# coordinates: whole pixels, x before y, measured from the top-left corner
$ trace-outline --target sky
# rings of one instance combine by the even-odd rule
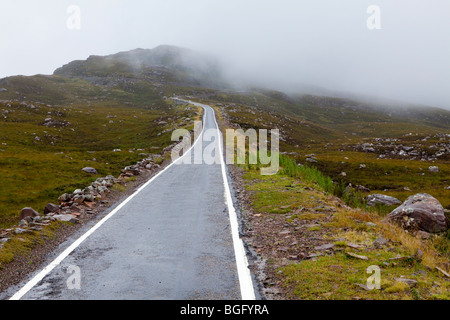
[[[366,95],[446,108],[450,109],[450,0],[188,0],[1,0],[0,8],[0,78],[13,75],[52,74],[55,69],[73,60],[85,59],[91,55],[106,55],[138,48],[153,48],[162,44],[179,46],[214,55],[223,63],[227,72],[236,82],[249,81],[256,84],[291,91],[320,88],[333,92]]]

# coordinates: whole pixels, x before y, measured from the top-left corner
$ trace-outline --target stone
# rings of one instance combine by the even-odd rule
[[[63,202],[69,202],[71,199],[70,195],[66,193],[64,194],[62,194],[58,199],[58,200],[60,203]]]
[[[430,195],[425,193],[420,193],[410,197],[400,206],[387,215],[386,219],[400,225],[406,229],[417,229],[431,233],[435,233],[447,230],[450,223],[446,217],[443,206],[441,205],[439,201]]]
[[[85,196],[83,195],[75,195],[73,199],[74,203],[80,204],[84,202],[85,198]]]
[[[436,166],[431,166],[428,168],[429,172],[431,172],[435,173],[439,172],[439,168]]]
[[[367,205],[371,206],[375,206],[377,204],[387,205],[388,206],[400,204],[402,203],[401,201],[394,197],[389,196],[381,194],[374,194],[367,196]]]
[[[45,207],[44,210],[44,214],[47,214],[57,212],[59,210],[59,206],[52,203],[48,203]]]
[[[366,193],[371,192],[369,191],[371,190],[366,187],[361,185],[357,185],[356,188],[357,191],[364,192],[368,192]]]
[[[430,238],[431,234],[427,232],[420,230],[416,233],[416,237],[418,237],[420,239],[425,240]]]
[[[21,220],[27,217],[34,217],[39,216],[39,213],[30,207],[26,207],[22,209],[20,215],[20,220]]]
[[[86,167],[81,170],[87,173],[94,174],[98,174],[97,170],[94,168],[90,167]]]
[[[402,278],[394,278],[395,281],[402,282],[407,284],[411,287],[416,285],[417,283],[417,281],[412,279]]]
[[[388,239],[382,238],[384,237],[380,237],[376,239],[373,243],[374,247],[377,248],[381,248],[390,242],[390,240]]]
[[[24,233],[29,232],[28,230],[21,228],[15,228],[13,232],[15,234],[20,234]]]
[[[85,204],[87,202],[94,202],[95,200],[95,196],[92,194],[87,194],[85,195],[84,196],[84,200]]]
[[[366,256],[358,255],[351,252],[346,252],[347,255],[358,259],[364,260],[368,260],[368,257]]]
[[[323,245],[317,246],[313,249],[317,251],[328,250],[333,248],[336,246],[333,244],[325,244]]]
[[[442,269],[438,267],[435,267],[436,269],[437,270],[446,277],[449,278],[450,278],[450,274],[448,273]]]
[[[70,222],[76,222],[80,221],[71,214],[60,214],[58,215],[54,215],[53,218],[59,221]]]
[[[88,207],[90,209],[94,208],[96,205],[96,203],[94,202],[84,202],[84,205]]]
[[[21,219],[18,225],[20,227],[24,227],[28,226],[28,223],[26,219],[22,219],[22,221]]]

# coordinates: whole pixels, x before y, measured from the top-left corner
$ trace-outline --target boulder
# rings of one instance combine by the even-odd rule
[[[90,167],[86,167],[81,170],[87,173],[94,174],[98,174],[97,170],[94,168]]]
[[[377,204],[381,204],[389,206],[394,205],[400,204],[403,203],[399,200],[397,198],[381,194],[372,194],[367,197],[367,205],[371,206],[375,206]]]
[[[20,215],[20,220],[21,220],[27,217],[34,217],[39,216],[39,213],[30,207],[26,207],[22,209]]]
[[[48,214],[50,213],[57,212],[59,210],[59,206],[52,203],[48,203],[45,207],[44,210],[44,214]]]
[[[447,230],[449,227],[449,222],[445,215],[444,208],[437,199],[426,193],[420,193],[410,197],[400,206],[392,211],[386,218],[390,221],[400,224],[404,229],[419,229],[431,233],[435,233]]]

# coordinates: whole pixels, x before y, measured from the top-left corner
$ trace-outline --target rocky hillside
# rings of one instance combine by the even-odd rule
[[[137,49],[106,56],[91,56],[87,59],[74,61],[55,70],[54,74],[66,77],[80,77],[100,81],[100,78],[122,77],[143,79],[147,81],[152,81],[182,85],[202,86],[215,88],[224,86],[225,82],[222,78],[220,66],[215,60],[208,56],[186,49],[173,46],[162,45],[152,49]]]

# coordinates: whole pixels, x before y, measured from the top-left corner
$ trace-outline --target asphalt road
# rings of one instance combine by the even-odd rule
[[[229,205],[226,200],[226,194],[222,164],[203,164],[173,164],[137,193],[111,216],[73,248],[67,256],[53,265],[41,280],[35,283],[25,282],[18,287],[14,299],[101,299],[147,299],[155,300],[160,299],[175,300],[184,299],[226,299],[232,300],[250,297],[243,295],[242,282],[243,276],[238,275],[239,264],[235,248],[240,247],[232,235],[233,223],[230,224]],[[203,106],[205,110],[204,129],[216,128],[213,110],[207,106]],[[61,248],[73,246],[76,239],[69,239]],[[208,146],[209,142],[203,144],[203,150]],[[253,288],[248,289],[251,297]]]

